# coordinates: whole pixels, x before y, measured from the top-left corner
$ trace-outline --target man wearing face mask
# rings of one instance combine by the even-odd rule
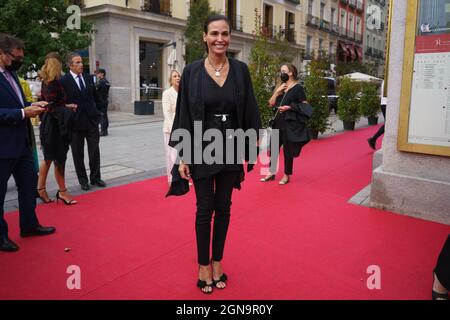
[[[24,55],[24,45],[22,41],[9,35],[0,33],[0,251],[16,251],[20,248],[8,238],[8,226],[4,218],[4,211],[3,207],[9,178],[13,174],[18,190],[20,225],[21,237],[47,235],[55,232],[55,227],[41,227],[35,213],[37,177],[35,170],[32,149],[32,138],[33,130],[29,119],[43,113],[48,102],[37,102],[30,104],[26,100],[15,72],[22,66]]]

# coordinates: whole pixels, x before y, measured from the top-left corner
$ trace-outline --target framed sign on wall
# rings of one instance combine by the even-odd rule
[[[397,146],[399,150],[403,151],[446,156],[450,156],[450,0],[408,0],[408,8],[406,26],[404,60],[400,112],[399,132]]]

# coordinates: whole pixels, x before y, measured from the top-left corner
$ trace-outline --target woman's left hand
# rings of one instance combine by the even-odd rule
[[[283,105],[285,106],[280,106],[278,109],[280,113],[287,111],[291,109],[291,107],[287,105]]]

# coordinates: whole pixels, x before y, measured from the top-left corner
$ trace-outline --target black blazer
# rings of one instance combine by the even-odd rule
[[[60,79],[60,81],[67,95],[67,104],[77,104],[78,107],[73,118],[73,130],[80,130],[98,127],[100,119],[100,113],[97,107],[96,100],[97,99],[96,88],[92,77],[88,74],[82,73],[86,88],[86,92],[82,93],[70,72],[69,72]]]
[[[31,148],[31,135],[32,128],[29,118],[22,119],[22,113],[21,109],[24,107],[16,94],[14,90],[6,79],[3,74],[0,74],[0,159],[15,159],[19,158],[24,149],[27,144]],[[14,80],[17,84],[20,90],[25,106],[31,105],[26,100],[21,86],[15,73],[12,73]]]
[[[204,93],[207,85],[207,75],[204,65],[204,60],[200,60],[187,65],[184,69],[181,78],[174,121],[172,129],[172,132],[177,129],[185,129],[194,137],[194,121],[204,121],[205,111]],[[259,109],[257,104],[252,85],[250,74],[246,64],[235,59],[229,58],[230,72],[232,73],[236,83],[236,89],[234,97],[236,107],[236,115],[238,123],[238,128],[245,130],[251,129],[256,130],[257,135],[262,126]],[[188,181],[181,178],[178,172],[178,165],[176,164],[172,170],[172,183],[168,195],[181,195],[185,193],[189,190]],[[249,159],[246,144],[245,160],[250,161],[246,171],[252,170],[255,159]],[[180,142],[171,138],[168,144],[173,147]],[[193,155],[193,150],[201,141],[194,140],[191,146]],[[241,172],[241,182],[244,178],[244,172]],[[234,186],[240,188],[239,183]]]

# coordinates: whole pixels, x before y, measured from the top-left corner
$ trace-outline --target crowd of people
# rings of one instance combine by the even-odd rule
[[[109,86],[104,69],[97,70],[97,85],[90,75],[83,73],[82,57],[76,53],[70,53],[65,61],[69,72],[62,74],[62,62],[57,54],[49,53],[39,75],[42,79],[41,100],[36,102],[28,101],[15,72],[20,68],[24,55],[24,44],[19,39],[0,33],[0,144],[0,251],[18,251],[18,247],[8,236],[8,227],[4,217],[3,207],[8,180],[12,174],[18,187],[21,236],[49,235],[57,230],[53,227],[41,226],[36,215],[36,192],[44,203],[53,202],[46,191],[46,180],[51,164],[55,167],[54,173],[59,189],[55,197],[69,206],[78,203],[67,190],[64,176],[67,153],[71,149],[78,180],[83,190],[90,190],[89,184],[105,188],[106,184],[101,178],[100,164],[99,137],[108,135],[107,100]],[[225,290],[229,278],[224,271],[223,260],[227,235],[229,227],[233,190],[240,189],[245,175],[244,160],[250,160],[246,150],[241,160],[235,157],[233,162],[208,163],[203,160],[199,163],[186,161],[186,155],[194,153],[195,143],[180,155],[175,148],[179,142],[173,133],[181,128],[194,136],[195,122],[200,121],[203,131],[214,129],[223,133],[223,147],[228,137],[228,129],[260,132],[262,124],[248,68],[245,63],[228,57],[227,52],[231,42],[231,30],[228,18],[222,15],[211,15],[204,24],[203,36],[206,52],[206,58],[187,65],[181,74],[176,70],[171,71],[169,80],[170,88],[164,91],[162,100],[164,117],[163,133],[166,150],[167,178],[170,187],[167,195],[183,195],[189,191],[189,181],[193,182],[196,199],[195,229],[197,244],[198,277],[197,286],[204,294],[211,294],[216,289]],[[280,79],[266,107],[272,108],[274,115],[272,128],[280,133],[273,142],[280,147],[270,154],[270,173],[260,179],[261,183],[275,180],[279,149],[283,146],[284,170],[280,185],[288,184],[293,173],[293,162],[311,138],[306,124],[313,111],[303,88],[297,81],[298,72],[295,66],[285,62],[280,68]],[[433,275],[432,299],[448,299],[449,277],[449,237],[438,259]],[[40,139],[44,159],[36,171],[35,141],[30,118],[41,116]],[[88,178],[84,162],[84,144],[86,140],[88,147],[90,174]],[[229,150],[222,148],[220,158],[225,159]],[[247,163],[247,172],[253,168],[254,160]],[[208,146],[203,143],[202,152]],[[255,148],[259,147],[259,136]]]
[[[42,83],[39,101],[34,101],[29,87],[24,79],[19,79],[16,73],[23,64],[25,46],[21,40],[7,34],[0,34],[0,105],[0,251],[19,251],[19,246],[8,237],[8,226],[4,217],[4,201],[10,176],[14,176],[18,193],[21,237],[47,235],[55,232],[56,228],[41,226],[35,212],[36,198],[40,198],[44,204],[53,202],[46,190],[47,177],[52,163],[58,188],[55,198],[68,206],[78,203],[68,191],[65,182],[65,165],[69,146],[72,151],[77,176],[82,189],[89,190],[88,179],[84,163],[84,144],[86,139],[88,146],[91,185],[106,187],[105,181],[101,180],[100,165],[99,135],[107,135],[107,111],[109,82],[105,79],[106,72],[102,69],[96,72],[98,83],[94,83],[92,75],[83,73],[82,57],[77,53],[69,53],[66,62],[69,73],[63,74],[62,60],[57,53],[48,53],[39,74]],[[40,118],[39,137],[44,160],[39,165],[35,138],[31,119]]]

